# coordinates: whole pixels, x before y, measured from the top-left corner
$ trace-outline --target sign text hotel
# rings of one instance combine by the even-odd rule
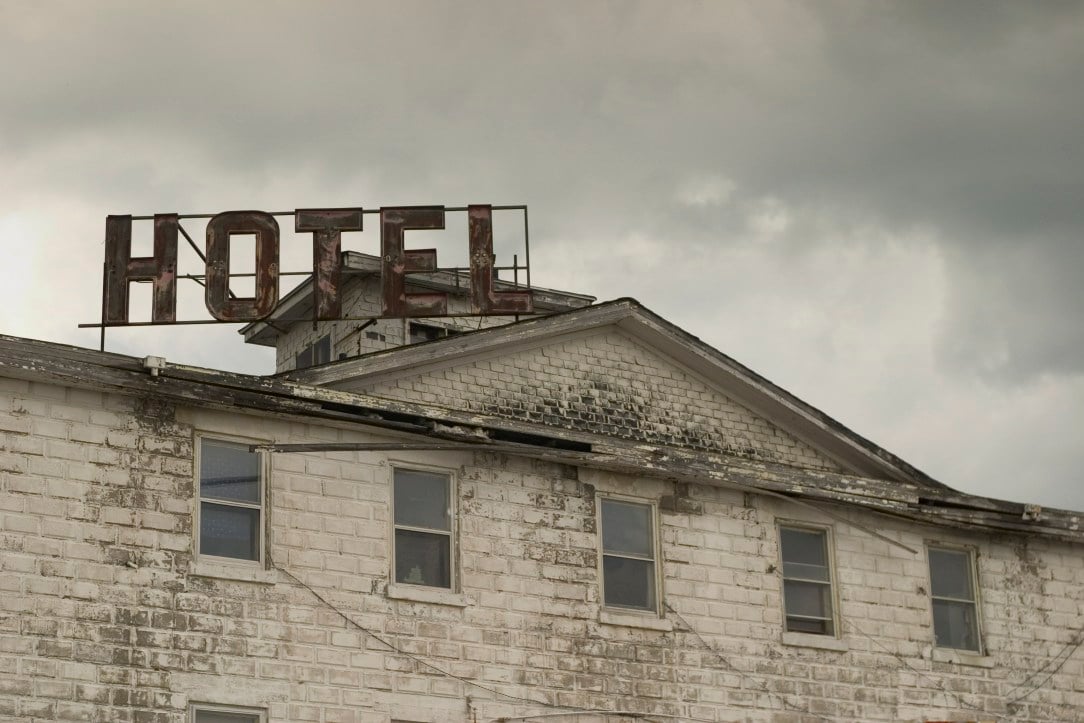
[[[382,315],[388,317],[442,316],[449,312],[446,292],[407,292],[407,274],[438,271],[436,249],[406,249],[405,231],[444,228],[446,210],[466,210],[468,217],[470,296],[472,313],[480,315],[512,315],[533,313],[530,289],[495,291],[492,218],[493,205],[472,205],[462,209],[446,209],[442,206],[385,207],[380,209]],[[225,322],[248,322],[262,320],[272,314],[279,300],[279,225],[274,214],[260,211],[229,211],[212,216],[207,223],[204,280],[207,309],[215,319]],[[128,324],[128,286],[133,280],[153,283],[151,324],[176,323],[178,234],[183,217],[176,214],[155,214],[153,257],[131,257],[132,216],[107,217],[102,325],[121,326]],[[333,320],[341,317],[341,233],[362,230],[363,213],[362,208],[300,209],[293,213],[295,231],[312,233],[314,320]],[[230,292],[230,236],[243,234],[255,236],[254,296],[238,298]]]

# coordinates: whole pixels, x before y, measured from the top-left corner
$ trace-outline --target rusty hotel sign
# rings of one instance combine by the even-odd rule
[[[98,327],[137,325],[129,320],[129,282],[138,281],[152,283],[151,324],[191,323],[176,320],[178,279],[190,279],[204,285],[207,310],[219,322],[253,322],[271,316],[279,300],[280,229],[276,216],[292,216],[295,232],[312,233],[313,321],[341,319],[342,232],[362,231],[363,215],[379,213],[382,317],[427,317],[448,315],[447,292],[407,292],[407,275],[453,269],[438,269],[436,249],[409,249],[404,246],[406,230],[444,229],[446,212],[465,212],[468,217],[470,298],[472,315],[512,315],[533,313],[529,276],[529,246],[526,266],[498,267],[494,266],[492,217],[494,210],[522,210],[526,240],[526,206],[471,205],[466,207],[423,206],[383,207],[376,211],[358,208],[300,209],[293,212],[229,211],[212,215],[157,214],[152,217],[107,216],[101,324],[80,325]],[[230,237],[236,235],[255,236],[255,274],[230,274]],[[153,256],[132,258],[132,221],[154,219]],[[205,264],[204,273],[185,277],[178,274],[178,235],[183,235]],[[494,278],[496,269],[516,269],[527,273],[526,288],[496,291]],[[198,248],[181,223],[182,219],[207,218],[205,251]],[[249,297],[237,297],[230,289],[231,276],[254,276],[254,294]]]

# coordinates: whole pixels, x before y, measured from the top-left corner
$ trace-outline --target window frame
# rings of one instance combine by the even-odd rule
[[[198,723],[197,715],[202,712],[213,713],[227,713],[257,716],[257,723],[267,723],[268,719],[268,711],[264,708],[260,708],[228,705],[209,703],[190,703],[188,707],[188,711],[186,719],[187,723]]]
[[[784,635],[812,636],[824,640],[841,639],[841,629],[839,590],[836,572],[834,533],[832,526],[777,518],[776,523],[778,554],[778,568],[780,584],[780,598],[782,610],[782,625]],[[829,588],[829,598],[832,608],[830,618],[808,618],[808,616],[793,616],[821,620],[831,620],[832,633],[819,633],[802,630],[788,630],[788,618],[792,617],[787,610],[785,561],[784,557],[782,532],[784,528],[798,531],[819,533],[824,535],[825,552],[828,569],[828,582],[791,578],[799,581],[810,582],[823,585],[827,584]]]
[[[661,564],[660,519],[657,501],[624,495],[607,493],[596,495],[596,508],[598,559],[597,568],[599,584],[599,604],[602,611],[621,615],[663,617],[664,608]],[[606,593],[605,558],[609,556],[641,560],[646,559],[626,554],[611,554],[606,552],[603,535],[602,508],[606,501],[648,507],[652,528],[650,539],[652,550],[654,609],[606,604]]]
[[[459,530],[458,487],[455,471],[447,467],[397,460],[389,462],[390,474],[389,497],[389,584],[393,586],[403,585],[415,590],[438,591],[456,593],[460,591],[458,528]],[[446,476],[448,480],[447,512],[449,520],[449,531],[396,524],[395,511],[395,487],[397,470]],[[446,535],[449,539],[448,566],[449,587],[406,582],[401,582],[396,579],[396,558],[397,554],[396,533],[399,529],[430,534]]]
[[[925,544],[930,618],[930,627],[933,639],[934,649],[939,650],[954,651],[964,654],[978,656],[986,656],[983,638],[983,623],[980,588],[978,574],[978,551],[977,547],[956,543],[947,543],[928,539]],[[936,620],[934,614],[934,603],[935,599],[959,603],[963,602],[971,604],[974,609],[976,649],[944,646],[937,643]],[[933,575],[929,554],[931,549],[935,550],[962,554],[966,556],[973,600],[965,600],[934,595],[933,586]]]
[[[248,503],[215,499],[208,499],[209,503],[259,510],[259,528],[257,534],[259,545],[259,554],[256,560],[213,555],[201,552],[202,542],[201,527],[203,502],[201,473],[202,449],[204,440],[227,446],[247,449],[250,445],[263,443],[265,441],[212,432],[200,431],[194,435],[194,451],[195,511],[193,517],[193,540],[194,560],[201,562],[212,562],[216,564],[266,568],[268,558],[267,554],[269,525],[268,520],[270,505],[269,497],[270,489],[270,455],[264,452],[253,452],[257,455],[259,477],[258,486],[260,497],[259,506]]]

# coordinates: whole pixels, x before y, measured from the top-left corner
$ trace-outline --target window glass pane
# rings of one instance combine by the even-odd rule
[[[313,350],[310,344],[295,356],[295,369],[300,370],[313,366]]]
[[[797,616],[823,618],[828,618],[832,617],[831,592],[830,586],[817,583],[784,580],[784,595],[786,612],[788,616]]]
[[[446,588],[451,588],[450,569],[450,535],[427,533],[396,529],[395,534],[395,582]]]
[[[210,555],[248,560],[259,560],[259,531],[260,509],[231,506],[201,502],[199,552],[203,555]]]
[[[827,567],[797,563],[793,563],[784,561],[783,565],[784,575],[785,578],[793,578],[826,582],[830,582],[829,572]]]
[[[827,568],[828,562],[826,543],[826,533],[822,531],[798,529],[782,527],[780,531],[783,564],[790,563],[817,566]]]
[[[967,650],[978,651],[979,647],[976,612],[974,603],[945,601],[933,599],[933,612],[936,646]]]
[[[195,719],[196,723],[258,723],[261,718],[256,714],[210,711],[198,710],[195,715]]]
[[[630,554],[653,558],[651,507],[646,505],[627,503],[604,499],[601,506],[602,522],[603,548],[605,552]]]
[[[654,563],[650,561],[604,556],[603,560],[604,576],[603,587],[604,605],[609,606],[624,607],[656,611]]]
[[[780,542],[784,581],[783,592],[786,618],[785,627],[787,631],[829,635],[834,635],[832,593],[827,544],[828,534],[824,531],[785,527],[780,527]]]
[[[200,497],[246,502],[260,504],[260,493],[259,474],[260,470],[259,455],[239,446],[230,445],[205,439],[201,441],[200,456]]]
[[[947,597],[966,600],[974,600],[971,577],[970,564],[970,553],[963,551],[928,548],[931,583],[931,592],[934,597]]]
[[[445,475],[402,469],[394,469],[394,504],[395,524],[443,530],[450,530],[450,523],[448,506],[450,479]]]
[[[313,365],[321,364],[329,362],[331,357],[331,346],[330,335],[326,335],[313,344]]]

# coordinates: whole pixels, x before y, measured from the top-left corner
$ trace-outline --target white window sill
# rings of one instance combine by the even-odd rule
[[[392,583],[387,586],[386,597],[390,599],[394,599],[459,607],[467,607],[472,603],[467,596],[444,589]]]
[[[985,668],[991,668],[995,665],[993,657],[979,654],[975,652],[944,648],[934,648],[932,652],[932,660],[939,662],[943,662]]]
[[[813,648],[843,652],[849,651],[849,647],[846,641],[832,636],[797,632],[790,632],[784,631],[782,638],[782,643],[789,646]]]
[[[642,613],[608,610],[604,609],[599,612],[599,621],[604,624],[647,629],[668,632],[673,630],[673,625],[671,621],[658,617],[655,613],[646,612]]]
[[[240,581],[263,583],[275,583],[277,579],[277,571],[266,569],[255,562],[231,562],[218,558],[208,558],[204,557],[191,561],[188,571],[190,575]]]

